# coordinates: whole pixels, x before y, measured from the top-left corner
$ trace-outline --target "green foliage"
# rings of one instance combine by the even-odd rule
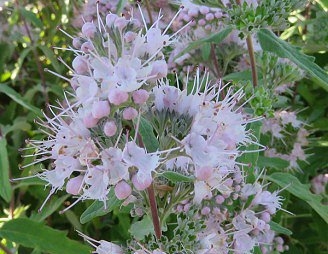
[[[261,45],[262,49],[267,51],[272,52],[283,58],[287,58],[293,62],[302,69],[306,71],[314,78],[318,80],[323,88],[328,91],[328,74],[317,65],[314,62],[314,57],[307,56],[300,52],[299,49],[293,46],[282,40],[269,30],[262,29],[257,33],[259,41]]]
[[[89,247],[80,243],[76,241],[71,240],[67,238],[65,233],[61,231],[56,230],[44,225],[25,218],[21,218],[7,222],[1,227],[0,232],[0,236],[14,242],[21,244],[27,247],[33,248],[39,251],[54,254],[59,254],[64,253],[71,254],[79,253],[84,254],[90,253]]]

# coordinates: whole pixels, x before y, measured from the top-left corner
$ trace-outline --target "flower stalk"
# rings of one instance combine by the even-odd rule
[[[155,234],[157,239],[160,239],[162,235],[159,218],[158,212],[156,199],[153,185],[152,183],[147,189],[149,200],[149,201],[151,212],[153,223]]]

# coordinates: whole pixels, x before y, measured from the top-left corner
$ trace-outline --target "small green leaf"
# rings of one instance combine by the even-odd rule
[[[26,101],[22,96],[13,89],[7,85],[2,83],[0,85],[0,93],[4,93],[5,94],[13,100],[22,106],[38,115],[38,116],[42,116],[40,109],[27,102]]]
[[[188,52],[197,48],[198,48],[205,43],[220,43],[224,39],[231,33],[232,29],[231,27],[227,27],[219,32],[211,35],[205,38],[203,38],[199,40],[191,42],[187,48],[186,48],[178,54],[175,58],[175,59],[178,58]]]
[[[7,142],[5,138],[6,137],[0,136],[0,195],[6,202],[10,202],[12,193],[12,190],[11,185],[9,179],[9,161],[7,147]]]
[[[194,182],[194,177],[186,176],[181,174],[177,172],[171,171],[167,171],[160,174],[160,175],[173,182],[173,183],[182,182]]]
[[[328,224],[328,206],[324,205],[321,203],[322,199],[323,198],[318,195],[316,195],[310,192],[309,187],[308,185],[304,184],[303,184],[294,176],[287,173],[278,173],[278,172],[272,174],[268,176],[266,176],[267,179],[277,184],[283,188],[286,188],[286,190],[295,196],[308,203]]]
[[[314,58],[306,55],[300,52],[298,48],[293,46],[277,37],[274,33],[266,29],[262,29],[257,33],[260,44],[263,50],[275,53],[282,58],[287,58],[293,62],[297,65],[302,69],[306,71],[314,78],[318,80],[320,84],[324,89],[328,91],[328,74],[316,64],[314,62]]]
[[[202,58],[205,62],[206,61],[209,59],[211,51],[211,44],[209,43],[204,43],[201,47],[201,52]]]
[[[146,215],[147,216],[144,216],[142,220],[136,222],[131,225],[130,232],[134,237],[135,239],[140,240],[144,239],[144,237],[151,233],[154,233],[154,230],[152,221],[150,217]]]
[[[66,237],[66,233],[56,230],[37,222],[24,218],[20,218],[6,222],[0,229],[0,237],[22,245],[28,247],[40,250],[41,252],[53,254],[77,254],[75,253],[84,254],[90,254],[90,249],[88,246],[76,241],[74,241]]]
[[[142,141],[148,152],[153,152],[157,151],[159,147],[159,143],[154,133],[153,128],[149,121],[142,117],[140,118],[139,133],[142,138]]]
[[[273,221],[270,221],[269,224],[270,225],[270,229],[274,231],[279,234],[290,235],[292,235],[292,231],[291,231],[288,229],[283,227],[277,223]]]
[[[108,194],[108,199],[106,202],[106,209],[104,206],[104,202],[98,200],[93,202],[83,213],[80,218],[80,222],[83,224],[90,221],[91,220],[96,217],[102,216],[107,214],[117,207],[118,207],[124,202],[116,198],[114,191],[113,187]]]

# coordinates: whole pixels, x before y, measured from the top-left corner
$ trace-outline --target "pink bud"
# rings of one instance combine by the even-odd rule
[[[132,120],[138,116],[138,111],[135,109],[131,107],[128,107],[124,109],[123,114],[123,119],[128,120]]]
[[[134,186],[137,190],[142,191],[144,190],[150,186],[152,182],[152,178],[150,177],[145,178],[140,180],[137,175],[136,173],[132,178],[132,182]]]
[[[210,11],[209,7],[205,6],[200,6],[199,10],[201,14],[205,15],[206,14]]]
[[[109,102],[113,104],[118,106],[119,105],[127,101],[129,97],[128,93],[120,90],[116,88],[109,90],[108,97]]]
[[[112,121],[107,121],[104,126],[104,130],[105,136],[106,134],[109,138],[110,137],[114,136],[117,130],[117,127],[114,121],[110,120]]]
[[[217,195],[215,199],[215,202],[220,205],[221,204],[225,201],[225,198],[221,195]]]
[[[198,180],[204,181],[208,179],[212,176],[213,172],[214,171],[212,167],[206,166],[202,167],[197,167],[195,171],[195,175]]]
[[[113,25],[115,21],[118,17],[116,14],[111,13],[107,15],[106,18],[106,25],[109,27],[113,26]]]
[[[83,35],[87,36],[85,37],[93,38],[96,32],[97,32],[97,28],[94,23],[90,22],[86,22],[82,27],[82,31]]]
[[[208,31],[209,31],[213,28],[212,27],[210,24],[206,24],[208,25],[205,25],[204,29]]]
[[[271,221],[271,217],[270,213],[266,212],[263,212],[261,215],[261,219],[266,222],[269,223]]]
[[[108,101],[97,101],[93,103],[92,108],[92,115],[94,118],[101,119],[101,118],[109,115],[110,111],[110,107]]]
[[[200,26],[204,26],[206,23],[207,22],[203,19],[199,19],[201,20],[198,20],[198,25]]]
[[[132,189],[130,185],[126,182],[124,181],[120,181],[115,187],[115,189],[114,189],[116,197],[120,200],[126,199],[127,197],[131,195],[132,191]]]
[[[66,185],[66,192],[70,194],[75,195],[79,194],[79,191],[83,181],[84,176],[80,175],[79,176],[69,179]]]
[[[205,206],[205,208],[204,206],[201,210],[201,214],[204,215],[208,215],[211,211],[210,207]]]
[[[74,48],[79,49],[80,49],[84,40],[85,39],[83,39],[79,37],[75,37],[74,39],[73,37],[72,43]]]
[[[211,13],[206,14],[206,17],[205,17],[207,21],[210,21],[214,19],[214,15]]]
[[[139,89],[139,90],[134,91],[132,94],[133,101],[137,104],[141,104],[145,103],[148,99],[149,98],[149,94],[148,91],[147,91],[143,89]]]
[[[72,63],[72,66],[74,70],[75,70],[77,74],[83,74],[87,73],[89,69],[88,68],[87,62],[85,58],[85,57],[79,55],[75,57]]]
[[[96,126],[98,122],[98,119],[94,118],[90,112],[89,114],[88,114],[83,118],[83,122],[86,128],[92,128]]]
[[[87,41],[85,42],[81,45],[81,50],[86,53],[87,53],[94,50],[94,47],[92,43],[93,42]]]

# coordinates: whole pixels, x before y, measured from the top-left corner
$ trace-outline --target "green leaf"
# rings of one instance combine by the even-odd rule
[[[9,160],[7,148],[7,142],[5,138],[6,137],[0,136],[0,186],[0,195],[6,202],[10,202],[12,194],[12,190],[11,185],[9,179]]]
[[[65,233],[61,231],[53,229],[40,223],[24,218],[20,218],[9,221],[3,225],[0,231],[0,236],[13,242],[15,242],[24,246],[40,250],[41,252],[53,254],[77,254],[75,253],[84,254],[90,254],[90,249],[88,246],[76,241],[67,238]]]
[[[22,106],[38,115],[38,116],[42,116],[40,109],[27,102],[22,96],[13,89],[7,85],[2,83],[0,83],[0,93],[4,93],[5,94],[13,100]]]
[[[231,73],[223,77],[223,80],[229,81],[233,80],[231,81],[249,80],[252,80],[252,75],[251,70],[245,70],[245,71],[233,73]]]
[[[29,11],[23,8],[20,8],[20,12],[23,17],[27,20],[33,24],[37,27],[41,29],[43,28],[43,24],[39,18],[38,18],[36,14],[31,11]]]
[[[309,187],[308,185],[304,184],[303,184],[294,176],[287,173],[278,173],[278,172],[272,174],[268,176],[266,176],[267,179],[277,184],[283,188],[286,188],[286,190],[295,196],[306,202],[324,219],[327,224],[328,222],[328,206],[324,205],[321,203],[322,199],[322,197],[318,195],[316,195],[310,192]]]
[[[257,164],[258,167],[263,168],[268,167],[277,169],[281,170],[286,168],[289,166],[289,162],[280,158],[276,158],[272,157],[273,158],[263,156],[259,156]]]
[[[291,231],[288,229],[283,227],[277,223],[273,221],[270,221],[269,224],[270,225],[270,229],[274,231],[279,234],[290,235],[292,235],[292,231]]]
[[[177,172],[171,171],[167,171],[160,174],[160,175],[173,182],[173,183],[182,182],[194,182],[194,177],[191,177],[183,175]]]
[[[205,38],[203,38],[199,40],[191,42],[188,47],[179,53],[175,58],[176,59],[188,52],[197,48],[198,48],[205,43],[220,43],[224,39],[231,33],[232,29],[231,27],[227,27],[219,32],[211,35]]]
[[[209,59],[211,51],[211,44],[209,43],[204,43],[201,47],[201,53],[203,61],[207,61]]]
[[[272,52],[276,54],[282,58],[287,58],[296,64],[297,66],[306,71],[314,78],[319,81],[319,83],[324,89],[328,91],[328,74],[316,64],[314,62],[314,58],[306,55],[300,52],[298,48],[293,46],[277,37],[274,33],[270,31],[265,29],[261,29],[257,34],[260,43],[263,50]]]
[[[40,212],[36,213],[34,212],[30,217],[30,219],[39,222],[41,222],[57,210],[70,195],[65,195],[59,198],[53,198],[49,203],[48,201],[47,207]]]
[[[153,128],[150,122],[144,118],[142,117],[140,118],[139,133],[142,138],[142,141],[148,152],[153,152],[157,151],[159,147],[159,143],[154,133]]]
[[[144,239],[144,237],[151,233],[154,233],[154,230],[152,221],[150,217],[146,215],[147,216],[144,216],[142,220],[136,222],[131,225],[130,232],[134,237],[135,239],[140,240]]]
[[[117,198],[114,192],[114,191],[113,187],[108,194],[108,199],[106,202],[106,209],[104,206],[104,202],[98,200],[92,203],[83,213],[80,218],[80,222],[83,224],[90,221],[91,220],[96,217],[102,216],[107,214],[117,207],[118,207],[124,202],[121,200],[117,199]]]
[[[119,0],[119,1],[116,5],[116,9],[117,9],[116,13],[118,14],[122,13],[122,11],[124,7],[126,4],[127,0]]]

